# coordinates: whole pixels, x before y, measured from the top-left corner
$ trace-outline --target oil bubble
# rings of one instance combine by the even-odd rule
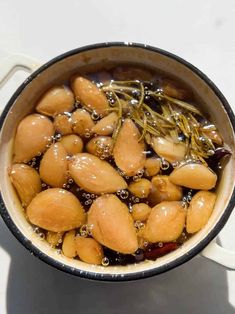
[[[143,230],[145,226],[145,224],[143,222],[139,221],[135,221],[134,225],[136,229],[141,230]]]
[[[91,137],[91,133],[89,132],[87,132],[84,134],[85,138],[90,138]]]
[[[68,161],[72,161],[74,157],[70,156],[66,156],[66,160]]]
[[[106,257],[105,256],[102,260],[102,262],[101,262],[103,266],[107,267],[109,264],[109,259]]]
[[[45,234],[42,232],[38,234],[41,239],[45,239]]]
[[[36,234],[39,234],[40,232],[40,228],[38,227],[34,227],[33,230]]]
[[[215,151],[213,150],[208,150],[207,153],[209,156],[213,156],[215,153]]]
[[[162,170],[167,170],[168,169],[170,165],[169,162],[163,159],[161,159],[161,165],[160,166]]]
[[[136,182],[140,180],[140,177],[138,175],[134,175],[136,176],[133,176],[133,181]]]
[[[74,106],[76,109],[80,107],[80,101],[76,100],[76,103],[75,101]]]
[[[120,190],[120,194],[119,194],[122,200],[123,199],[127,199],[129,196],[129,192],[128,191],[123,189],[124,190]]]
[[[94,110],[91,114],[91,118],[96,121],[97,120],[100,118],[100,115],[95,111]]]
[[[58,140],[60,140],[62,136],[59,132],[58,134],[55,135],[55,139]]]
[[[144,173],[144,169],[141,170],[140,169],[137,173],[137,175],[140,179],[142,177]]]
[[[143,246],[146,247],[148,246],[149,242],[148,241],[144,241]]]
[[[80,235],[83,237],[87,237],[88,233],[88,229],[87,225],[82,225],[79,230],[80,231]]]

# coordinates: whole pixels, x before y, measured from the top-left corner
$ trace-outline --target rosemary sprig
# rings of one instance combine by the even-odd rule
[[[127,86],[122,86],[122,87],[117,85],[112,84],[108,85],[105,85],[100,88],[105,92],[111,91],[109,90],[111,89],[115,91],[120,91],[120,90],[122,91],[129,92],[133,93],[132,92],[136,91],[136,88],[131,87]]]
[[[116,99],[116,100],[118,107],[118,120],[117,125],[113,133],[112,137],[115,143],[118,134],[120,130],[122,123],[122,105],[119,98],[118,97],[114,91],[112,91],[114,96]]]
[[[147,110],[151,115],[152,117],[162,120],[173,127],[175,126],[174,123],[173,123],[166,118],[162,115],[157,112],[152,110],[148,105],[144,104],[143,103],[143,108]]]
[[[155,136],[160,136],[161,134],[157,129],[149,125],[146,125],[146,131]],[[133,119],[136,123],[137,124],[141,127],[144,128],[144,123],[143,121],[138,119],[139,118],[135,118],[134,116],[132,117]]]
[[[199,121],[198,116],[203,117],[202,113],[191,104],[164,94],[164,91],[152,91],[148,89],[146,94],[144,82],[136,81],[112,81],[108,84],[104,84],[101,88],[104,92],[109,93],[114,99],[114,106],[109,110],[117,112],[118,116],[118,122],[113,135],[115,141],[122,125],[123,118],[130,117],[138,125],[141,130],[141,134],[139,141],[145,139],[146,143],[151,143],[151,137],[166,136],[170,136],[174,143],[185,142],[186,148],[186,158],[191,158],[206,163],[204,159],[209,157],[215,149],[214,145],[211,139],[207,135],[207,131],[216,130],[215,125],[202,125]],[[145,94],[155,99],[158,111],[153,110],[145,101]]]
[[[143,128],[142,133],[138,141],[140,142],[144,137],[145,139],[145,137],[147,130],[147,118],[145,114],[144,113],[143,122]]]
[[[202,116],[202,113],[196,108],[192,105],[183,101],[177,99],[169,96],[161,92],[151,92],[151,94],[154,98],[159,99],[165,99],[169,101],[173,104],[177,105],[182,108],[188,111],[190,111],[201,116]]]
[[[144,87],[143,83],[140,83],[140,91],[141,93],[138,105],[138,107],[137,105],[138,109],[140,109],[143,103],[145,94],[144,91]]]

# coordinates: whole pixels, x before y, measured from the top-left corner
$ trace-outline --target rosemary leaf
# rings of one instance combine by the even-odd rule
[[[192,105],[183,101],[177,99],[164,94],[157,92],[158,93],[154,92],[150,94],[154,96],[154,97],[158,99],[158,98],[162,99],[161,98],[165,99],[178,106],[188,111],[190,111],[201,116],[202,116],[202,113],[196,108]]]
[[[114,91],[113,93],[116,99],[118,107],[118,119],[116,127],[113,133],[112,137],[114,141],[115,142],[117,138],[119,132],[122,124],[122,105],[119,98],[118,97]]]
[[[141,135],[138,141],[139,143],[144,137],[145,139],[145,137],[147,130],[147,118],[145,114],[144,113],[143,124],[143,130]]]
[[[143,103],[144,97],[145,94],[144,93],[144,86],[141,82],[140,85],[140,91],[141,93],[138,105],[138,108],[142,108],[141,107]]]

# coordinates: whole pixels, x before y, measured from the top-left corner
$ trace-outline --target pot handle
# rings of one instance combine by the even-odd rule
[[[21,54],[13,54],[8,57],[0,61],[0,87],[4,86],[7,82],[14,74],[16,72],[19,70],[23,70],[27,72],[31,73],[37,69],[40,65],[40,63],[34,59],[28,56]],[[0,104],[0,115],[4,108],[5,104],[3,103],[4,104]]]
[[[235,252],[233,252],[229,250],[222,247],[216,243],[216,240],[213,240],[201,253],[202,256],[207,258],[231,270],[235,270]]]

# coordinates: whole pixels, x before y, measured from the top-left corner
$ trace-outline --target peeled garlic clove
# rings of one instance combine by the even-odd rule
[[[208,167],[202,164],[194,163],[190,163],[179,167],[179,168],[174,169],[172,173],[170,174],[169,178],[172,183],[193,189],[204,190],[209,190],[215,187],[217,179],[217,175]]]
[[[137,197],[142,198],[147,198],[149,194],[151,187],[151,182],[148,180],[143,178],[138,181],[130,183],[129,187],[128,185],[128,190]]]
[[[165,175],[157,175],[152,178],[151,182],[152,184],[150,193],[148,197],[149,203],[153,206],[163,201],[177,201],[181,200],[183,196],[183,192],[182,187],[174,184],[169,180],[169,176]]]
[[[109,109],[109,104],[107,99],[105,95],[95,84],[88,80],[82,77],[77,77],[72,80],[72,88],[77,99],[81,101],[81,103],[89,109],[93,110],[97,113],[102,115],[106,115],[108,113],[107,109]]]
[[[153,243],[158,242],[168,242],[176,240],[181,234],[183,230],[185,225],[186,211],[182,206],[181,202],[174,201],[168,202],[164,201],[154,207],[153,207],[149,216],[143,233],[146,240]]]
[[[103,249],[102,247],[95,239],[91,238],[86,238],[79,236],[77,236],[75,240],[76,250],[78,255],[81,260],[87,263],[96,265],[100,265],[104,256]]]
[[[137,250],[138,246],[137,237],[134,226],[133,220],[128,210],[128,207],[123,203],[114,195],[104,195],[97,198],[92,204],[88,213],[88,224],[92,226],[92,235],[98,242],[107,247],[121,253],[128,254],[132,254]]]
[[[118,191],[118,190],[127,188],[127,185],[125,181],[111,165],[107,162],[101,160],[97,157],[88,153],[80,153],[75,155],[73,159],[69,164],[69,171],[71,176],[76,183],[78,185],[86,191],[97,194],[106,193],[112,193]]]
[[[27,208],[26,212],[29,220],[31,223],[44,229],[55,232],[59,232],[71,230],[75,228],[79,227],[84,223],[85,215],[84,211],[80,202],[72,193],[67,191],[63,189],[56,188],[52,188],[41,192],[34,198]]]
[[[179,142],[181,143],[174,143],[170,138],[156,137],[152,137],[152,142],[151,144],[155,152],[161,157],[168,161],[168,162],[172,163],[183,160],[185,156],[186,152],[186,148],[185,143]]]
[[[74,101],[74,96],[72,92],[68,87],[64,86],[56,86],[51,88],[44,94],[43,94],[36,107],[37,112],[50,116],[52,116],[65,112],[69,112],[73,109]]]
[[[214,208],[216,197],[215,193],[210,192],[206,191],[198,191],[193,197],[190,203],[187,213],[186,229],[188,233],[193,233],[197,232],[205,226],[209,219]]]
[[[36,170],[29,166],[24,164],[14,164],[11,169],[10,173],[10,177],[13,184],[19,196],[23,206],[28,206],[31,201],[41,190],[41,181],[38,173]]]
[[[65,114],[58,114],[54,119],[54,125],[55,131],[63,135],[67,135],[73,133],[72,126],[72,119],[69,115]]]
[[[138,129],[134,123],[131,119],[125,119],[125,120],[120,130],[116,140],[113,152],[114,157],[116,165],[123,171],[126,175],[131,176],[135,175],[139,170],[143,169],[145,162],[146,158],[144,153],[145,145],[143,141],[139,141],[141,135],[140,134]]]
[[[212,141],[213,142],[220,146],[224,145],[223,144],[223,140],[221,136],[218,131],[214,130],[203,130],[203,131]]]
[[[46,241],[52,246],[54,247],[60,245],[58,244],[62,243],[62,240],[64,232],[57,232],[47,231],[46,237]]]
[[[92,133],[95,133],[99,135],[104,135],[106,136],[112,134],[114,130],[118,120],[118,117],[116,113],[114,112],[112,113],[111,113],[105,117],[98,121],[92,129]]]
[[[75,230],[71,230],[67,232],[64,237],[62,247],[62,251],[65,256],[71,258],[75,257],[77,255],[76,251],[75,236]]]
[[[14,160],[13,158],[14,163],[19,163],[23,162],[25,163],[29,161],[34,157],[44,152],[54,133],[53,126],[52,122],[46,117],[42,115],[38,114],[30,114],[19,123],[16,133],[14,145]]]
[[[67,158],[66,160],[67,155],[66,151],[64,147],[61,143],[56,143],[52,145],[51,146],[44,155],[40,163],[39,173],[42,180],[43,181],[52,187],[63,187],[64,183],[65,185],[67,181],[67,175],[68,165]]]
[[[162,89],[165,94],[174,98],[181,99],[179,100],[184,100],[191,97],[191,92],[190,92],[186,89],[185,89],[178,83],[169,79],[163,79],[161,86]]]
[[[133,220],[138,221],[143,221],[147,220],[148,217],[151,211],[151,209],[147,204],[143,203],[137,203],[139,204],[134,204],[132,207],[131,215],[132,215]]]
[[[144,69],[132,66],[119,66],[117,67],[116,67],[113,73],[113,76],[115,80],[125,81],[128,80],[134,80],[151,81],[153,77],[152,73]]]
[[[149,157],[151,158],[147,158],[145,162],[145,172],[146,176],[153,176],[159,173],[160,171],[161,163],[161,159],[159,158],[153,157]]]
[[[110,80],[112,80],[112,75],[107,71],[98,71],[100,72],[96,73],[96,78],[98,82],[107,83],[109,83]]]
[[[113,140],[111,137],[105,136],[98,136],[93,138],[87,143],[86,148],[86,150],[91,154],[95,155],[99,157],[103,156],[104,157],[103,159],[112,155],[113,145]]]
[[[68,154],[70,155],[74,155],[78,153],[82,152],[83,148],[83,143],[82,139],[78,136],[74,134],[70,134],[72,135],[67,135],[62,137],[60,141],[60,142],[63,146]]]
[[[86,110],[82,109],[78,109],[72,113],[72,118],[71,116],[72,122],[72,126],[73,132],[82,136],[84,136],[87,134],[91,133],[91,131],[95,124],[90,115]]]

